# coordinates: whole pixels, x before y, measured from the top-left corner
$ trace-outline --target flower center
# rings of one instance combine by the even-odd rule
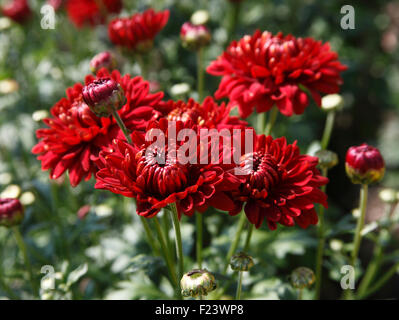
[[[168,114],[168,120],[171,121],[182,121],[184,122],[190,120],[197,124],[199,124],[202,120],[201,114],[200,110],[199,110],[195,108],[187,109],[189,108],[177,108],[173,110]]]
[[[149,193],[153,194],[156,196],[166,197],[176,192],[184,190],[188,183],[188,169],[187,165],[179,164],[177,161],[177,157],[173,156],[168,156],[168,151],[157,147],[144,149],[138,154],[139,158],[136,171],[137,177],[143,177],[137,180],[141,187]]]
[[[245,154],[241,159],[241,166],[245,172],[249,173],[249,177],[247,182],[252,189],[256,189],[260,190],[264,189],[269,190],[280,181],[280,174],[278,166],[275,160],[270,154],[266,153],[258,152]]]

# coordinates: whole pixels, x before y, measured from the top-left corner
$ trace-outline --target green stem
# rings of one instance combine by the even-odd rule
[[[236,295],[236,300],[240,300],[242,288],[242,281],[243,275],[243,271],[239,271],[237,286]]]
[[[248,222],[248,229],[247,236],[245,242],[244,248],[243,250],[244,252],[248,252],[253,231],[254,227],[254,225],[253,224]]]
[[[180,293],[178,281],[172,260],[166,246],[166,242],[163,233],[161,229],[161,226],[157,217],[154,217],[155,228],[157,233],[159,242],[160,242],[162,254],[163,254],[171,279],[172,282],[175,287],[178,294],[180,297]]]
[[[201,103],[203,99],[204,89],[204,77],[203,58],[203,48],[199,48],[196,54],[197,56],[197,79],[198,101]]]
[[[156,256],[160,256],[160,252],[158,247],[155,244],[154,236],[153,235],[151,229],[147,220],[148,219],[140,215],[140,219],[143,225],[148,241],[148,242],[151,247],[153,252]]]
[[[354,268],[356,262],[360,246],[361,240],[362,237],[361,232],[364,226],[366,210],[367,202],[368,190],[368,186],[367,184],[363,184],[361,188],[360,201],[360,215],[359,215],[356,229],[355,233],[354,244],[353,250],[351,256],[351,264]]]
[[[266,112],[262,112],[257,114],[257,128],[256,128],[259,134],[265,131],[264,130],[264,129],[266,117]]]
[[[120,117],[116,109],[114,108],[112,108],[112,115],[125,136],[126,139],[131,145],[132,141],[130,137],[129,132],[124,123]]]
[[[321,148],[324,150],[326,150],[328,146],[333,128],[334,124],[335,116],[335,111],[329,111],[327,115],[325,126],[321,142]]]
[[[300,300],[302,300],[303,293],[303,289],[298,289],[298,295],[297,299]]]
[[[37,295],[39,292],[38,288],[35,283],[34,280],[33,273],[30,261],[28,255],[26,246],[18,226],[16,226],[12,228],[14,233],[17,244],[23,255],[24,260],[27,270],[29,274],[29,279],[31,284],[32,290],[34,295]]]
[[[323,257],[325,242],[325,231],[324,206],[320,205],[319,208],[319,214],[318,237],[319,238],[316,258],[316,274],[315,295],[315,299],[320,299],[321,287],[322,277],[322,273]],[[322,176],[327,177],[328,173],[328,169],[322,169]],[[327,186],[323,185],[321,189],[323,193],[325,191]]]
[[[265,135],[270,135],[274,126],[276,120],[278,115],[279,110],[275,105],[270,111],[270,117],[266,126],[265,131]]]
[[[177,203],[171,203],[170,206],[172,212],[171,213],[173,221],[174,231],[175,229],[175,235],[176,249],[179,268],[179,278],[180,280],[183,276],[184,268],[184,259],[182,245],[180,226],[176,204]]]
[[[230,260],[232,256],[236,251],[241,237],[242,232],[244,228],[246,220],[246,216],[244,212],[240,212],[240,218],[239,220],[235,237],[231,245],[227,254],[226,259],[225,265],[222,273],[226,273],[227,270],[230,263]]]
[[[172,242],[169,235],[170,225],[169,216],[166,211],[167,210],[164,210],[163,219],[163,227],[166,240],[166,243],[168,251],[169,251],[172,258],[173,261],[175,258],[174,254],[175,255]]]
[[[241,6],[241,3],[239,2],[235,2],[233,3],[232,4],[232,11],[230,20],[229,31],[229,35],[228,40],[229,42],[233,40],[235,34],[236,28],[238,24]]]
[[[201,269],[202,269],[202,257],[203,237],[203,217],[201,213],[197,212],[196,215],[196,233],[197,237],[196,242],[196,252],[198,268]]]
[[[366,293],[361,296],[359,296],[359,299],[363,299],[366,298],[373,293],[379,290],[398,270],[399,268],[399,262],[398,262],[388,270],[389,271],[385,273],[384,276],[379,279],[374,286],[371,287]]]
[[[383,252],[382,247],[382,243],[381,245],[380,239],[378,239],[374,249],[374,252],[373,257],[371,261],[368,266],[363,278],[358,288],[358,290],[357,295],[360,296],[364,295],[379,268],[381,261]]]

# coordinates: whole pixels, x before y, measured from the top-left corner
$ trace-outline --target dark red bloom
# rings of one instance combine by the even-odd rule
[[[28,20],[32,13],[27,1],[28,0],[12,0],[2,7],[1,10],[3,14],[16,22],[20,23],[21,24]]]
[[[213,75],[223,77],[215,95],[217,99],[228,97],[233,105],[238,106],[241,117],[247,118],[256,108],[256,112],[266,112],[276,105],[283,115],[302,114],[309,103],[307,93],[302,89],[306,88],[320,107],[321,102],[320,93],[330,94],[339,92],[339,85],[343,83],[340,74],[346,67],[339,62],[337,53],[330,50],[329,42],[324,44],[311,38],[296,38],[291,35],[283,36],[282,32],[274,36],[269,32],[261,32],[257,30],[252,36],[247,35],[238,41],[233,41],[224,53],[207,68],[207,72]]]
[[[96,189],[106,189],[118,194],[137,198],[137,213],[142,216],[151,217],[158,213],[160,209],[172,203],[176,203],[179,213],[191,216],[195,211],[204,212],[209,205],[221,210],[228,211],[234,209],[234,204],[224,192],[237,188],[241,180],[233,174],[234,165],[229,165],[221,163],[211,164],[201,164],[201,149],[208,146],[199,143],[198,128],[191,122],[171,122],[164,118],[157,122],[152,122],[147,129],[147,134],[161,133],[166,140],[171,139],[170,143],[165,142],[164,146],[160,145],[153,145],[153,141],[145,141],[143,135],[132,133],[133,146],[121,140],[115,140],[112,150],[99,153],[103,168],[96,173],[97,180]],[[195,143],[194,153],[187,155],[190,161],[185,162],[179,157],[186,153],[180,147],[186,143],[173,137],[171,129],[175,129],[177,137],[184,129],[192,129],[196,132],[194,140],[188,140]]]
[[[191,50],[197,50],[202,47],[208,45],[211,39],[211,35],[209,29],[204,25],[195,25],[189,22],[186,22],[182,25],[180,33],[180,37],[184,46]]]
[[[108,30],[110,39],[113,44],[134,50],[145,51],[152,47],[154,37],[164,28],[169,18],[169,11],[167,10],[159,12],[155,12],[153,9],[149,9],[141,13],[137,13],[128,18],[116,18],[109,23]]]
[[[95,25],[104,23],[106,19],[107,15],[114,13],[115,15],[121,11],[123,5],[121,0],[67,0],[66,7],[69,18],[77,27],[81,27],[85,25],[89,25],[93,26]]]
[[[227,106],[223,103],[219,105],[214,101],[212,97],[207,97],[201,104],[190,98],[187,102],[170,100],[166,102],[161,102],[157,107],[169,121],[182,121],[184,122],[189,120],[201,127],[211,129],[215,128],[218,129],[238,127],[245,127],[248,123],[241,120],[236,116],[230,116],[231,107]]]
[[[98,171],[95,162],[100,150],[108,148],[113,139],[119,136],[123,139],[123,135],[120,131],[116,122],[112,117],[102,118],[97,117],[83,100],[82,95],[83,84],[78,83],[66,90],[67,98],[63,98],[52,107],[51,111],[52,117],[44,120],[48,128],[37,130],[36,134],[40,141],[31,151],[39,155],[38,159],[42,161],[42,170],[50,170],[50,179],[58,179],[67,169],[72,187],[78,185],[82,179],[90,179],[92,173]],[[96,79],[110,78],[119,84],[123,89],[126,103],[118,112],[120,116],[129,130],[144,130],[150,120],[159,117],[159,113],[152,108],[162,99],[164,93],[149,94],[149,83],[139,77],[131,78],[129,74],[122,77],[118,71],[109,72],[105,69],[101,69],[97,74],[97,78],[90,75],[86,77],[85,83],[89,84]]]
[[[240,165],[248,175],[247,180],[237,190],[232,192],[232,197],[236,202],[237,207],[230,214],[238,214],[245,204],[244,210],[248,220],[258,228],[262,225],[263,221],[266,220],[269,228],[273,230],[277,228],[277,223],[287,226],[293,226],[296,222],[302,229],[318,222],[317,214],[314,207],[314,203],[320,203],[327,208],[327,196],[318,188],[327,183],[328,179],[321,176],[316,167],[318,163],[318,158],[305,155],[301,155],[297,143],[287,144],[285,137],[273,140],[271,136],[260,135],[255,138],[254,152],[242,156]]]
[[[116,60],[113,56],[109,51],[104,51],[94,56],[90,62],[90,68],[93,73],[97,73],[98,69],[105,68],[111,71],[116,68]]]
[[[372,183],[377,182],[383,178],[385,171],[385,163],[383,158],[380,152],[377,148],[370,146],[365,143],[359,146],[353,146],[348,149],[346,156],[346,171],[353,183],[362,184],[368,184]]]
[[[0,226],[11,227],[20,224],[24,216],[24,210],[19,200],[17,199],[6,198],[4,199],[0,199]]]
[[[62,7],[66,1],[64,0],[47,0],[47,4],[51,5],[56,11]]]

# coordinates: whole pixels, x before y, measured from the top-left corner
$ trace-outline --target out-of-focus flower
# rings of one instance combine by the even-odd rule
[[[8,17],[18,23],[22,24],[27,21],[30,17],[32,13],[27,0],[14,0],[7,2],[3,7],[2,5],[1,10],[2,14]]]
[[[20,198],[20,202],[25,206],[32,204],[35,200],[35,197],[34,193],[30,191],[23,192]]]
[[[90,107],[91,111],[99,117],[109,117],[112,113],[113,110],[120,110],[126,102],[126,98],[120,84],[110,78],[101,78],[97,79],[83,87],[82,94],[84,102]]]
[[[8,185],[0,194],[0,198],[18,198],[20,195],[22,191],[20,187],[18,185],[12,184],[10,185]]]
[[[236,116],[230,116],[231,107],[227,106],[223,102],[220,106],[214,101],[212,97],[207,97],[201,104],[190,98],[187,102],[170,100],[166,102],[161,102],[157,107],[169,121],[191,121],[201,127],[204,127],[210,129],[216,128],[218,129],[238,127],[246,128],[247,122],[241,120]]]
[[[120,12],[123,5],[121,0],[68,0],[66,4],[67,13],[70,19],[77,27],[81,27],[85,25],[89,25],[93,26],[99,24],[105,23],[106,17],[110,14],[116,14]]]
[[[399,193],[397,190],[389,188],[384,188],[386,189],[382,189],[379,193],[379,196],[380,200],[384,202],[389,204],[393,204],[399,202]]]
[[[342,96],[338,94],[331,94],[324,96],[322,99],[321,106],[323,110],[328,111],[333,111],[340,110],[342,107],[344,102]]]
[[[210,15],[209,17],[209,12],[205,10],[196,10],[192,15],[190,19],[191,23],[195,25],[204,25],[209,21]]]
[[[51,5],[54,9],[54,10],[58,10],[59,9],[64,5],[66,1],[62,0],[47,0],[47,4]]]
[[[297,289],[301,289],[308,288],[314,283],[316,279],[314,273],[311,269],[304,267],[298,267],[300,268],[296,268],[291,274],[290,278],[292,286]]]
[[[72,187],[78,185],[82,179],[88,180],[97,169],[95,162],[100,151],[108,149],[113,139],[118,137],[125,139],[113,117],[103,118],[97,117],[83,100],[82,95],[83,85],[78,83],[66,90],[67,96],[56,103],[51,109],[52,117],[44,120],[48,128],[37,130],[36,134],[40,142],[31,150],[35,154],[39,154],[38,158],[42,163],[42,170],[50,170],[50,179],[57,179],[68,169],[69,177]],[[101,69],[96,76],[88,75],[85,80],[86,85],[97,79],[110,78],[122,87],[127,102],[118,112],[128,129],[134,131],[143,131],[150,120],[159,117],[159,113],[153,108],[163,98],[163,93],[149,94],[149,83],[139,77],[131,78],[128,74],[122,77],[116,69],[111,73],[105,69]]]
[[[190,50],[197,50],[209,44],[211,39],[211,35],[209,29],[204,25],[194,25],[189,22],[185,22],[181,27],[180,36],[183,46]]]
[[[254,266],[254,262],[252,257],[247,254],[243,252],[240,252],[231,257],[230,266],[233,271],[248,271]]]
[[[85,219],[87,215],[90,211],[91,210],[91,206],[89,205],[85,205],[80,208],[79,209],[77,213],[77,217],[81,220]]]
[[[337,165],[338,163],[338,156],[336,153],[329,150],[320,150],[314,155],[319,158],[318,164],[320,168],[325,169],[330,169]]]
[[[374,183],[379,181],[383,178],[385,171],[385,163],[383,158],[378,149],[374,147],[367,145],[365,143],[359,146],[354,146],[349,148],[346,155],[346,173],[353,183],[358,184],[367,184]]]
[[[133,146],[121,140],[114,140],[113,146],[107,151],[101,152],[98,166],[102,168],[96,173],[97,181],[95,188],[100,189],[106,189],[112,192],[137,199],[137,214],[146,217],[153,217],[164,207],[176,202],[179,215],[184,214],[190,216],[196,211],[203,212],[210,206],[225,211],[233,210],[234,202],[224,193],[238,187],[241,182],[241,178],[234,175],[235,164],[211,163],[210,158],[213,150],[209,151],[212,142],[201,143],[200,139],[199,130],[192,122],[171,122],[162,117],[159,122],[151,122],[147,129],[147,136],[156,135],[157,141],[164,138],[168,143],[154,145],[152,139],[144,139],[143,135],[133,132],[132,136]],[[185,142],[175,138],[184,133],[191,128],[195,134],[189,141],[190,152],[188,157],[181,147]],[[200,158],[207,147],[209,159]],[[223,155],[221,151],[218,155],[218,159]]]
[[[245,183],[231,193],[232,197],[235,201],[237,207],[229,213],[234,215],[239,213],[245,204],[244,210],[248,220],[258,228],[262,225],[263,221],[266,220],[269,228],[273,230],[277,228],[277,223],[287,226],[294,226],[296,222],[302,228],[317,224],[318,218],[313,203],[320,203],[327,208],[327,196],[319,188],[327,183],[328,179],[321,176],[317,168],[318,158],[305,155],[301,155],[296,142],[288,145],[285,138],[274,139],[270,136],[260,135],[255,138],[254,151],[241,157],[241,168],[249,174]]]
[[[130,17],[126,18],[116,18],[109,23],[108,30],[110,40],[113,44],[141,52],[145,52],[152,48],[154,38],[165,26],[169,18],[169,11],[167,10],[159,12],[155,12],[152,8],[141,13],[137,13]]]
[[[190,89],[190,88],[189,84],[185,83],[179,83],[173,85],[170,90],[171,95],[176,97],[186,95],[189,93]]]
[[[322,105],[320,93],[330,94],[339,92],[339,86],[342,82],[340,73],[348,68],[339,62],[337,53],[330,50],[329,42],[324,44],[311,38],[296,38],[291,35],[284,36],[281,32],[274,36],[269,32],[262,32],[258,30],[252,36],[247,35],[238,41],[233,41],[224,53],[207,68],[207,72],[213,75],[223,77],[215,95],[217,99],[228,97],[234,106],[238,106],[240,114],[243,118],[247,117],[256,109],[257,113],[269,111],[275,104],[283,115],[302,114],[309,103],[308,97],[305,91],[309,91],[318,106]]]
[[[46,110],[38,110],[32,113],[32,119],[37,122],[39,122],[43,120],[49,116],[49,112]]]
[[[22,222],[24,215],[24,210],[19,200],[18,199],[8,198],[0,198],[0,226],[11,227],[19,224]]]
[[[181,292],[184,297],[189,297],[206,296],[210,292],[216,289],[217,285],[216,286],[216,281],[214,275],[205,269],[195,269],[185,274],[184,274],[180,282]]]
[[[0,93],[3,94],[9,94],[14,92],[18,90],[19,89],[19,85],[18,84],[15,80],[11,79],[3,79],[5,80],[0,80]]]
[[[94,56],[90,62],[90,67],[91,71],[95,74],[103,67],[111,71],[116,68],[117,65],[116,60],[113,56],[109,51],[104,51]]]

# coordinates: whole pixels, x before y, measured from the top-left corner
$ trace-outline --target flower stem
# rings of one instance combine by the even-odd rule
[[[202,269],[202,257],[203,237],[203,217],[201,213],[197,212],[196,215],[196,233],[197,237],[196,242],[196,252],[198,268],[201,269]]]
[[[264,131],[264,129],[266,117],[266,112],[262,112],[257,114],[257,128],[256,128],[259,133],[265,132]]]
[[[255,226],[251,223],[248,223],[248,230],[243,251],[246,252],[247,252],[249,248],[252,235],[254,227]]]
[[[203,48],[199,48],[196,54],[197,56],[197,85],[198,97],[198,101],[201,103],[203,99],[204,89],[204,77],[203,58]]]
[[[302,300],[303,293],[303,289],[298,289],[298,293],[297,298],[298,300]]]
[[[243,271],[239,271],[238,279],[237,284],[236,296],[236,300],[240,300],[242,288],[242,281],[243,275]]]
[[[165,209],[163,217],[163,227],[166,240],[166,245],[172,259],[173,260],[175,259],[175,255],[173,245],[169,236],[170,226],[169,216]]]
[[[172,260],[166,246],[165,238],[161,229],[161,226],[157,217],[154,217],[155,228],[158,235],[158,238],[161,246],[161,250],[168,268],[169,273],[173,284],[175,286],[178,297],[181,297],[180,288],[176,275],[176,274]]]
[[[316,258],[316,274],[315,295],[315,299],[320,299],[321,285],[322,277],[322,273],[323,257],[325,242],[325,229],[324,208],[321,204],[319,207],[319,214],[318,237],[319,238]],[[322,176],[327,177],[328,171],[327,169],[322,169]],[[325,193],[326,187],[325,185],[321,187],[321,191]]]
[[[176,204],[176,203],[169,204],[172,211],[171,213],[173,221],[173,224],[175,232],[175,236],[176,248],[177,256],[179,267],[179,278],[180,280],[183,276],[184,268],[184,259],[182,245],[180,226]]]
[[[270,135],[274,126],[275,122],[276,121],[279,109],[275,106],[270,110],[270,114],[269,119],[266,126],[265,131],[265,135]]]
[[[233,3],[232,4],[232,11],[230,20],[229,31],[229,35],[228,40],[229,42],[233,40],[235,34],[236,28],[238,24],[241,6],[241,3],[239,2],[235,2]]]
[[[30,261],[28,255],[26,246],[18,226],[16,226],[12,228],[14,233],[17,244],[23,255],[24,260],[27,270],[29,274],[29,278],[31,285],[34,296],[35,295],[39,293],[38,287],[37,287],[35,282],[34,281],[33,273]]]
[[[379,279],[374,286],[373,286],[362,295],[357,298],[362,299],[366,298],[373,293],[379,290],[398,270],[399,268],[399,262],[398,262],[390,268],[384,275],[384,276]]]
[[[321,142],[321,148],[324,150],[326,150],[328,146],[333,128],[335,119],[335,111],[329,111],[327,115],[325,126]]]
[[[151,247],[153,252],[156,256],[160,256],[160,252],[158,248],[155,244],[155,241],[153,236],[148,222],[145,217],[141,216],[140,217],[140,218],[144,228],[148,241],[148,242]]]
[[[355,233],[354,244],[353,250],[351,256],[351,264],[354,268],[356,262],[360,246],[361,240],[361,232],[363,228],[365,220],[366,209],[367,203],[368,190],[368,186],[367,184],[363,184],[361,188],[360,201],[360,214],[358,218],[357,225]]]
[[[124,123],[120,117],[116,109],[114,108],[112,108],[112,115],[115,119],[118,125],[122,131],[125,136],[127,141],[128,141],[131,145],[132,141],[129,135],[129,132]]]
[[[222,273],[226,273],[227,270],[230,263],[230,260],[232,256],[236,251],[241,237],[242,232],[244,228],[246,220],[246,216],[244,212],[240,212],[240,218],[238,224],[236,234],[227,254],[226,259],[225,265]]]

